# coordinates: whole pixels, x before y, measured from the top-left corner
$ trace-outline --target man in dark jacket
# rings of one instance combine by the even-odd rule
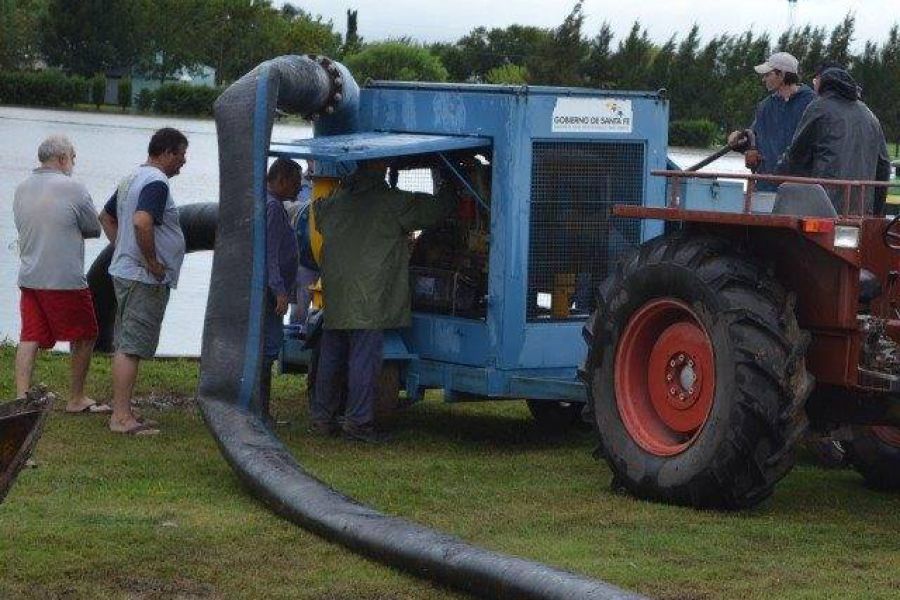
[[[385,180],[386,164],[375,161],[361,164],[357,172],[344,180],[342,187],[331,196],[313,203],[314,220],[323,237],[321,271],[325,305],[324,328],[321,340],[315,392],[310,404],[312,427],[315,432],[328,434],[337,432],[336,419],[341,390],[337,389],[340,371],[347,371],[347,402],[343,427],[344,437],[369,442],[379,441],[374,429],[374,406],[382,364],[383,330],[407,327],[412,323],[408,268],[409,258],[409,233],[432,226],[447,217],[455,206],[456,198],[445,185],[436,197],[389,188]]]
[[[754,121],[750,127],[755,135],[757,146],[757,152],[746,152],[745,157],[747,167],[757,174],[773,174],[779,159],[789,144],[804,111],[815,96],[809,87],[799,82],[799,63],[795,57],[785,52],[776,52],[765,62],[753,68],[761,76],[763,83],[770,94],[758,104]],[[774,192],[777,188],[777,183],[759,181],[756,190]],[[741,135],[742,131],[734,131],[728,137],[729,145],[736,146]]]
[[[879,120],[859,98],[859,88],[848,72],[840,68],[826,68],[817,77],[819,95],[808,107],[778,168],[778,172],[799,176],[833,179],[887,181],[890,177],[890,166],[884,134]],[[886,195],[886,188],[868,190],[865,202],[865,213],[882,214]],[[837,210],[841,212],[846,201],[843,190],[833,187],[828,192]],[[858,198],[852,198],[851,209],[858,210]]]

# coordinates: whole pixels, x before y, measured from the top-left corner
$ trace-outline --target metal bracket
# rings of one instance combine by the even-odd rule
[[[475,198],[484,209],[490,214],[490,208],[484,201],[475,189],[468,181],[455,167],[446,157],[441,151],[436,154],[441,158],[444,163]]]
[[[881,391],[892,393],[896,393],[900,392],[900,376],[893,374],[880,372],[860,367],[858,368],[859,376],[859,384],[867,388],[872,388]]]

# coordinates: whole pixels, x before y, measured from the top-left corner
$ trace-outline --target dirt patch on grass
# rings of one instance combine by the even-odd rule
[[[398,600],[398,596],[396,592],[384,593],[373,592],[369,593],[335,591],[313,596],[310,600]],[[409,598],[404,595],[399,598]],[[459,596],[463,598],[468,596]]]
[[[138,600],[173,599],[185,600],[222,598],[223,596],[217,593],[212,585],[183,578],[177,578],[173,580],[164,580],[153,578],[125,577],[117,580],[118,590],[124,593],[128,599]]]
[[[681,590],[683,591],[675,591],[663,592],[654,595],[660,600],[710,600],[712,596],[706,593]]]

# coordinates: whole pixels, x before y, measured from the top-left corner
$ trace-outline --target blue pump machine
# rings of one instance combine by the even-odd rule
[[[315,160],[317,174],[344,173],[354,161],[381,159],[396,161],[412,175],[416,163],[449,165],[460,189],[467,191],[490,217],[483,309],[479,314],[453,314],[414,307],[412,327],[387,334],[384,360],[399,366],[401,384],[411,402],[421,399],[425,389],[443,389],[445,401],[509,398],[560,403],[584,403],[587,393],[576,373],[588,352],[581,331],[594,306],[594,292],[618,257],[641,242],[662,233],[662,223],[621,219],[610,216],[614,203],[663,206],[666,196],[665,180],[650,176],[650,170],[667,168],[668,102],[663,93],[540,87],[374,82],[360,90],[359,132],[272,144],[269,155]],[[687,189],[684,195],[693,208],[730,203],[740,206],[740,189],[726,186],[717,190]],[[304,370],[310,358],[303,341],[288,331],[282,353],[282,369]],[[485,188],[447,159],[468,152],[490,171]],[[434,279],[413,279],[411,287],[435,285]]]

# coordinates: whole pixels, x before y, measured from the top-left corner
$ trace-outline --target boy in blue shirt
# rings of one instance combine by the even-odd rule
[[[767,61],[754,67],[755,71],[762,76],[762,81],[770,95],[758,104],[754,121],[750,127],[755,134],[758,152],[745,154],[746,166],[756,174],[774,174],[779,160],[793,138],[795,131],[806,108],[815,97],[814,92],[807,86],[800,83],[798,59],[786,52],[778,52],[769,57]],[[757,191],[775,192],[778,188],[778,183],[761,181],[756,184]],[[728,136],[729,145],[735,145],[743,132],[735,131]]]

